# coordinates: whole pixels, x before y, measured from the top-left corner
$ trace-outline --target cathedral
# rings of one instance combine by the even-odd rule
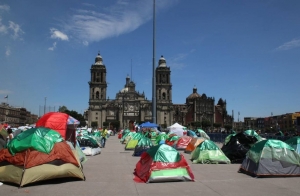
[[[96,123],[99,127],[114,122],[119,122],[120,127],[129,127],[130,122],[143,122],[152,121],[152,102],[146,98],[145,94],[136,91],[136,86],[129,76],[126,77],[124,88],[117,92],[115,99],[107,99],[107,87],[106,67],[99,52],[95,59],[95,63],[92,65],[90,70],[91,76],[89,83],[89,107],[85,114],[88,120],[88,127],[92,127],[92,124]],[[162,55],[159,60],[158,65],[155,70],[156,78],[156,123],[162,127],[167,127],[177,122],[183,125],[189,125],[190,122],[206,120],[212,124],[216,122],[217,113],[221,113],[226,111],[226,101],[225,104],[225,109],[223,99],[222,102],[222,106],[214,105],[215,100],[211,97],[207,97],[205,94],[201,95],[197,93],[197,89],[193,87],[193,93],[186,98],[186,103],[182,104],[172,104],[172,94],[171,71],[166,62],[165,58]],[[215,109],[221,107],[223,109]]]

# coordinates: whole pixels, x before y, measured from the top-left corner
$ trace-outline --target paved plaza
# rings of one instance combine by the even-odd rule
[[[107,141],[106,146],[99,155],[88,157],[88,161],[84,163],[84,173],[86,177],[86,181],[55,180],[19,188],[13,185],[3,184],[0,188],[0,195],[7,196],[23,195],[38,196],[96,196],[103,195],[111,196],[115,195],[130,196],[164,196],[168,195],[181,196],[240,196],[262,196],[266,195],[279,196],[293,196],[300,195],[300,177],[281,178],[254,178],[238,172],[239,164],[218,165],[206,164],[192,164],[189,159],[190,155],[182,152],[190,165],[195,177],[195,182],[181,182],[159,183],[137,183],[133,181],[133,173],[135,166],[140,157],[132,157],[132,151],[124,151],[124,145],[120,143],[116,136],[111,136]]]

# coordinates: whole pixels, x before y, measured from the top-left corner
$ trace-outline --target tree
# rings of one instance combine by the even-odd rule
[[[70,111],[67,109],[62,112],[65,113],[71,116],[80,122],[79,127],[84,127],[86,126],[86,122],[82,114],[77,113],[77,112],[72,110]],[[67,107],[63,106],[59,109],[61,110],[61,108],[65,107],[65,108]]]
[[[109,122],[103,122],[103,127],[107,127],[109,124]]]
[[[93,128],[98,128],[98,122],[96,121],[95,121],[91,122],[92,129]]]
[[[232,125],[226,124],[224,127],[227,131],[232,129]]]
[[[120,125],[120,121],[114,121],[110,123],[110,126],[114,128],[119,129]]]
[[[221,123],[213,123],[213,127],[218,129],[219,128],[221,127]]]
[[[202,124],[202,123],[198,121],[193,121],[195,122],[191,122],[191,124],[196,130],[196,128],[200,128]]]
[[[68,110],[66,106],[60,106],[58,112],[66,112],[64,111]]]
[[[211,122],[207,120],[203,120],[202,122],[202,126],[205,130],[206,128],[211,126]]]

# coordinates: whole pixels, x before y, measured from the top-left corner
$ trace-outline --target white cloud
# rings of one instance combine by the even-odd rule
[[[6,26],[2,24],[2,19],[0,16],[0,33],[6,34],[7,32],[7,27]]]
[[[280,46],[275,49],[277,50],[289,50],[295,48],[300,47],[300,39],[294,39],[294,40],[287,42]]]
[[[21,29],[19,25],[11,21],[9,21],[9,25],[8,29],[12,30],[13,32],[12,38],[13,37],[15,39],[19,38],[22,34],[24,34],[23,30]]]
[[[0,5],[0,12],[1,10],[8,11],[10,10],[10,6],[6,5]]]
[[[75,10],[75,13],[73,14],[65,27],[74,37],[80,40],[83,40],[82,43],[87,43],[96,42],[107,38],[114,37],[118,36],[122,34],[131,32],[135,30],[143,24],[151,20],[153,13],[153,2],[148,0],[118,0],[117,3],[110,7],[100,9],[96,7],[92,9],[93,7],[89,6],[90,10]],[[157,10],[166,8],[177,2],[173,0],[165,0],[157,2]]]
[[[67,35],[58,30],[54,28],[51,28],[50,30],[51,34],[51,38],[54,39],[59,39],[64,41],[68,41],[69,39]]]
[[[88,43],[90,42],[86,41],[81,42],[84,44],[82,45],[88,46],[90,44]]]
[[[55,42],[54,42],[52,47],[49,47],[48,50],[53,51],[56,47],[57,43]]]
[[[186,53],[182,53],[178,54],[174,57],[170,59],[169,64],[168,61],[166,58],[167,64],[168,65],[170,65],[172,68],[181,70],[182,69],[188,66],[184,63],[181,62],[184,61],[189,55],[195,51],[195,49],[191,49],[190,51]]]
[[[5,55],[8,56],[10,56],[11,52],[9,47],[6,47]]]

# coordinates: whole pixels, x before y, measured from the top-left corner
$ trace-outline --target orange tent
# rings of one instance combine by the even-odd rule
[[[187,146],[184,152],[186,153],[190,153],[201,143],[206,139],[202,137],[198,137],[200,138],[192,138],[192,139]]]

